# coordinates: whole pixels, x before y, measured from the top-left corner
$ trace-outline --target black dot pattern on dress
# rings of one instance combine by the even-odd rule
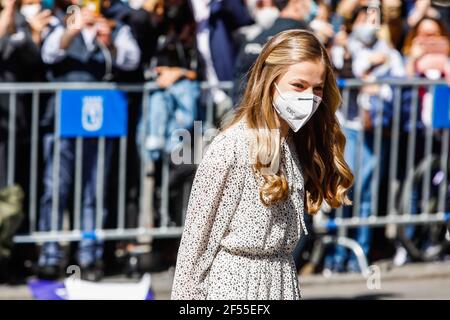
[[[259,198],[259,180],[253,172],[249,155],[249,136],[245,120],[242,120],[214,138],[204,155],[195,175],[187,209],[185,225],[178,253],[171,298],[188,300],[219,299],[244,299],[251,300],[300,299],[301,297],[296,270],[292,254],[302,232],[307,233],[303,220],[304,202],[303,174],[290,137],[282,143],[282,165],[285,171],[291,192],[287,200],[266,208]]]

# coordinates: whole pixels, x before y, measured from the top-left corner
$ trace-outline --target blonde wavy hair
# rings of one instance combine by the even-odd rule
[[[268,41],[251,69],[248,83],[242,101],[235,110],[232,117],[222,123],[221,130],[228,128],[244,118],[248,126],[257,135],[254,140],[255,160],[252,165],[255,172],[265,179],[259,191],[261,200],[268,206],[285,200],[289,194],[289,188],[286,177],[279,167],[281,139],[279,135],[275,138],[271,131],[278,129],[276,119],[277,115],[272,105],[272,99],[274,91],[274,84],[280,76],[284,74],[289,66],[306,61],[320,61],[325,64],[326,72],[322,101],[319,107],[311,119],[297,132],[293,134],[293,139],[303,171],[305,177],[306,209],[309,213],[317,213],[324,200],[333,208],[352,204],[347,194],[353,183],[353,175],[343,157],[346,140],[335,115],[336,111],[341,103],[341,97],[327,52],[318,39],[309,31],[293,29],[279,33]]]

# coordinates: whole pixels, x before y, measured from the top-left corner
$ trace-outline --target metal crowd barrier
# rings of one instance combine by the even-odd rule
[[[391,238],[396,237],[397,227],[409,225],[443,224],[449,221],[450,215],[449,152],[449,140],[450,126],[442,128],[435,128],[431,125],[425,126],[422,132],[425,136],[423,159],[417,163],[416,155],[418,151],[418,130],[415,124],[418,120],[420,115],[420,90],[426,89],[434,97],[437,86],[448,86],[444,81],[433,81],[425,79],[386,79],[368,83],[355,79],[345,79],[337,81],[342,91],[343,103],[340,111],[342,128],[347,128],[349,124],[348,111],[352,90],[359,90],[364,86],[369,84],[386,85],[390,86],[393,92],[392,123],[388,126],[390,143],[387,151],[389,156],[386,164],[388,177],[387,188],[387,205],[383,216],[379,207],[379,191],[381,180],[381,154],[383,131],[382,117],[385,105],[379,99],[376,111],[376,119],[372,134],[373,149],[376,162],[372,172],[369,190],[362,190],[362,171],[367,164],[363,162],[363,153],[365,134],[365,129],[359,128],[356,155],[357,159],[354,171],[355,177],[353,191],[351,212],[350,216],[345,216],[343,207],[338,209],[335,216],[330,218],[321,213],[314,221],[314,229],[325,235],[321,240],[321,245],[317,246],[317,252],[313,252],[313,257],[317,262],[323,256],[325,247],[331,244],[343,246],[351,250],[356,255],[362,274],[370,274],[367,257],[359,243],[348,236],[348,229],[362,227],[386,227],[386,235]],[[431,161],[435,133],[440,136],[439,153],[433,156],[439,160],[441,182],[439,186],[437,210],[432,211],[424,206],[430,199],[430,192],[432,181],[430,160]],[[421,197],[420,212],[413,212],[411,208],[413,187],[412,181],[420,163],[423,167],[424,178],[421,182]],[[401,115],[404,93],[406,89],[411,90],[410,111],[408,117],[411,125],[406,141],[401,141],[402,121]],[[397,176],[399,165],[399,145],[403,143],[407,151],[406,156],[404,181],[399,181]],[[366,217],[360,217],[361,203],[361,195],[366,192],[371,192],[371,203],[370,214]],[[445,97],[447,109],[443,116],[450,123],[450,97]],[[357,115],[359,119],[363,119],[363,109],[359,105]],[[446,240],[450,241],[449,232],[447,226]],[[336,231],[336,235],[329,235]]]
[[[392,119],[392,123],[389,128],[390,149],[388,163],[388,197],[385,215],[380,215],[378,190],[380,185],[380,159],[382,144],[383,128],[381,119],[383,115],[383,104],[379,102],[373,134],[374,155],[377,160],[371,177],[370,190],[363,190],[361,172],[364,165],[362,155],[365,136],[363,129],[358,131],[357,163],[354,171],[355,177],[352,212],[351,216],[344,216],[342,207],[336,211],[336,217],[319,219],[314,222],[314,229],[325,234],[321,241],[325,246],[332,243],[344,246],[353,251],[357,257],[362,271],[367,272],[367,259],[360,245],[348,236],[348,229],[362,226],[375,227],[385,227],[439,223],[445,223],[450,217],[446,203],[446,195],[448,191],[449,143],[449,128],[437,129],[425,127],[424,157],[432,154],[434,132],[440,134],[440,152],[438,156],[444,182],[440,185],[437,210],[433,212],[424,211],[413,215],[407,207],[403,213],[398,211],[399,182],[397,178],[398,149],[400,144],[407,144],[406,167],[406,178],[410,177],[416,168],[415,157],[418,131],[413,125],[406,141],[399,141],[401,134],[401,94],[403,89],[408,88],[412,89],[411,111],[409,115],[411,123],[416,123],[419,116],[419,90],[426,87],[433,93],[437,85],[444,85],[444,82],[419,79],[409,80],[389,79],[370,83],[387,85],[393,88],[394,97]],[[39,128],[39,95],[43,93],[53,93],[57,96],[56,105],[55,130],[59,129],[58,116],[60,108],[60,91],[68,89],[118,89],[128,92],[142,93],[142,115],[146,116],[145,106],[148,102],[149,93],[157,88],[153,82],[140,85],[128,85],[104,83],[4,83],[0,86],[0,94],[9,93],[8,171],[7,176],[8,184],[14,184],[15,156],[15,134],[16,102],[17,94],[27,93],[32,95],[32,103],[30,176],[28,212],[29,226],[29,234],[18,235],[13,239],[17,243],[28,243],[48,241],[77,241],[84,238],[95,238],[107,240],[130,239],[142,237],[160,238],[180,237],[183,226],[169,226],[169,162],[166,158],[162,167],[162,188],[160,212],[161,216],[161,226],[157,228],[150,228],[140,224],[137,228],[126,228],[125,223],[126,161],[127,137],[119,137],[119,159],[117,213],[117,227],[113,229],[102,229],[101,214],[97,214],[97,222],[95,230],[91,232],[84,232],[80,229],[81,165],[82,167],[80,151],[83,138],[76,138],[74,212],[74,230],[57,230],[58,187],[53,192],[52,230],[48,232],[38,232],[36,226],[38,210],[37,172]],[[342,126],[346,128],[351,91],[368,84],[357,79],[339,80],[342,91],[343,102],[340,112],[344,120]],[[369,217],[359,217],[361,195],[365,192],[371,192],[371,208]],[[431,166],[425,169],[425,177],[422,187],[422,195],[426,202],[430,196]],[[214,115],[214,104],[210,96],[206,105],[206,122],[208,127],[213,127]],[[54,180],[58,181],[59,138],[55,136],[56,140],[54,151]],[[104,138],[99,138],[99,147],[98,163],[103,163],[104,159]],[[102,212],[103,206],[101,198],[97,196],[96,213]],[[145,163],[142,163],[140,169],[141,193],[143,184]],[[231,90],[232,83],[221,83],[219,87],[224,90]],[[202,83],[201,90],[210,90],[212,86]],[[404,194],[411,193],[412,185],[407,185]],[[101,177],[97,182],[97,190],[101,193]],[[363,119],[363,109],[358,108],[359,119]],[[141,194],[140,215],[144,215],[142,199]],[[337,236],[328,236],[332,231],[337,231]]]
[[[119,90],[129,93],[142,93],[141,108],[142,116],[146,117],[146,106],[148,102],[149,94],[159,87],[154,83],[148,83],[135,85],[100,82],[102,83],[4,83],[0,84],[0,94],[9,94],[9,123],[7,142],[7,185],[15,184],[16,158],[16,130],[17,94],[31,94],[32,98],[31,126],[30,165],[29,171],[30,179],[29,189],[24,191],[29,193],[29,201],[25,209],[28,213],[29,227],[28,234],[19,234],[14,237],[14,243],[39,243],[49,241],[78,241],[84,238],[106,240],[164,238],[179,237],[182,232],[182,226],[169,226],[169,157],[163,157],[162,171],[160,215],[161,213],[161,226],[157,228],[147,228],[141,222],[146,220],[144,216],[150,213],[143,211],[143,191],[145,161],[141,161],[140,176],[141,193],[140,197],[139,224],[136,228],[126,228],[126,172],[127,136],[118,137],[119,143],[119,155],[117,211],[117,227],[112,229],[104,229],[102,222],[103,213],[102,186],[103,182],[102,165],[105,159],[105,137],[98,137],[98,155],[97,160],[98,166],[96,184],[96,222],[94,231],[84,231],[80,229],[81,209],[82,163],[82,148],[83,138],[79,137],[75,138],[75,164],[73,218],[73,230],[58,230],[58,201],[59,187],[60,137],[55,133],[55,142],[53,150],[53,182],[57,187],[53,189],[52,204],[51,231],[45,232],[37,230],[39,197],[38,192],[38,171],[39,115],[41,106],[38,99],[42,93],[55,94],[55,120],[54,124],[55,132],[59,132],[60,127],[59,118],[61,106],[61,90]],[[206,106],[206,128],[212,128],[214,119],[214,105],[211,95],[207,95]],[[228,93],[232,88],[232,84],[224,82],[213,86],[206,83],[201,83],[200,87],[202,91],[214,89],[220,89]],[[142,142],[142,149],[146,146]]]

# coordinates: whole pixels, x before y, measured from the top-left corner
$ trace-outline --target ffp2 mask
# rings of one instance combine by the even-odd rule
[[[275,87],[278,92],[277,98],[273,100],[273,106],[278,113],[289,125],[294,132],[297,132],[313,115],[322,101],[321,97],[315,95],[311,93],[296,92],[292,91],[281,93],[277,85],[275,83]]]

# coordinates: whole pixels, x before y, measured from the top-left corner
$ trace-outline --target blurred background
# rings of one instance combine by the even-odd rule
[[[306,218],[310,234],[301,238],[294,255],[304,298],[349,298],[370,299],[423,298],[450,299],[450,165],[449,156],[450,138],[450,1],[280,0],[1,0],[0,10],[0,299],[64,299],[59,293],[76,266],[82,280],[100,285],[111,282],[137,285],[144,274],[151,273],[150,299],[168,299],[191,186],[201,154],[211,140],[207,138],[239,103],[251,68],[266,41],[279,32],[290,29],[305,29],[314,32],[330,54],[343,99],[337,115],[347,139],[345,158],[356,176],[351,195],[353,206],[331,211],[325,204],[317,215]]]

